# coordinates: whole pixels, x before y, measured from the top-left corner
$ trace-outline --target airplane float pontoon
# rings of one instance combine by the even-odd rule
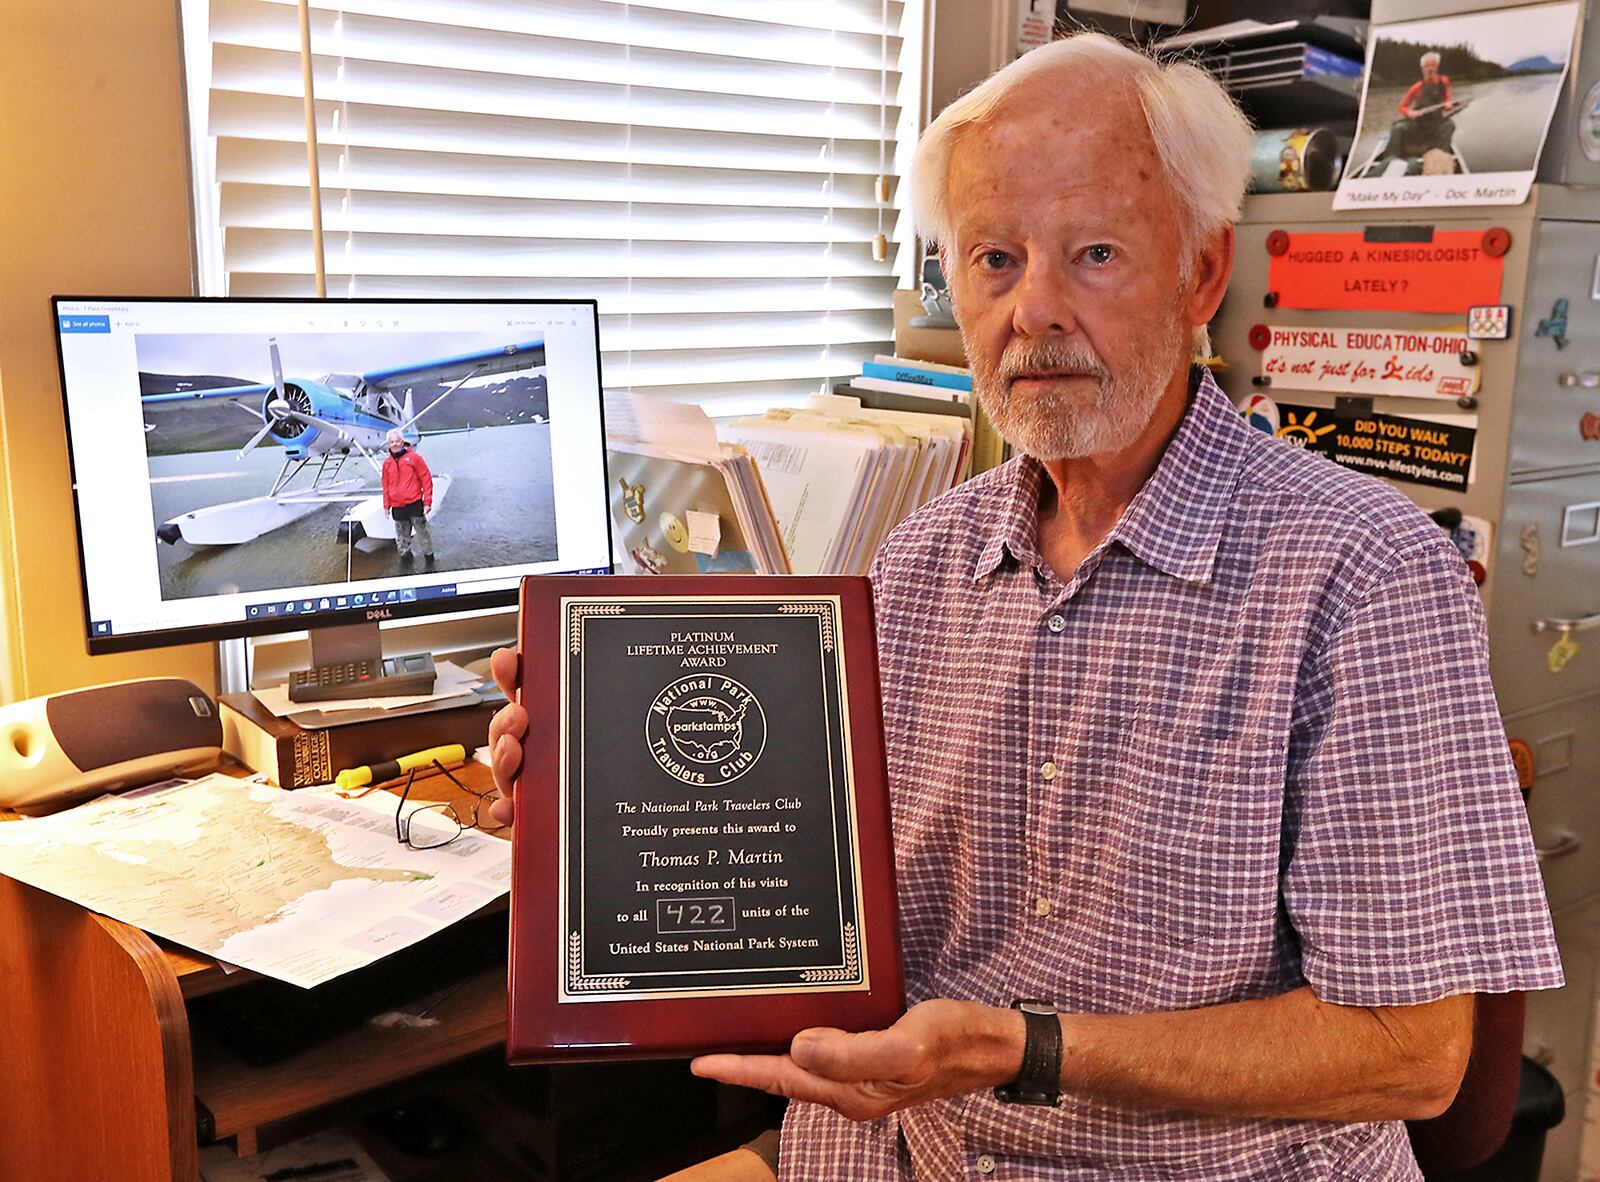
[[[267,341],[274,382],[143,396],[142,406],[151,411],[200,400],[227,399],[260,421],[260,427],[236,455],[241,460],[271,435],[283,446],[284,462],[269,491],[263,496],[206,507],[171,518],[156,529],[158,539],[171,545],[181,540],[196,546],[227,546],[251,541],[332,503],[349,505],[337,529],[340,542],[394,538],[394,522],[382,506],[381,467],[388,431],[398,428],[413,445],[422,435],[448,433],[418,431],[415,424],[470,379],[545,366],[545,345],[542,339],[358,375],[329,374],[319,379],[285,378],[276,338]],[[417,383],[453,383],[420,411],[414,412],[409,388],[401,401],[393,391]],[[453,478],[435,473],[431,519],[442,507]],[[344,471],[354,452],[370,470],[370,477],[357,460],[353,474]],[[263,395],[259,410],[243,401]],[[304,473],[310,480],[291,488]]]

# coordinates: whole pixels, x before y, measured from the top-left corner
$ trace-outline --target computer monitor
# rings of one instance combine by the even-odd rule
[[[76,512],[88,649],[93,654],[310,628],[314,646],[330,625],[365,624],[376,644],[376,621],[514,603],[520,578],[530,573],[609,573],[611,553],[596,304],[588,300],[354,300],[56,297],[54,303]],[[414,520],[396,524],[393,500],[427,490],[417,464],[396,468],[386,506],[382,475],[389,433],[396,430],[429,471],[432,505],[425,518],[432,560]],[[399,553],[396,532],[410,535],[410,556]]]

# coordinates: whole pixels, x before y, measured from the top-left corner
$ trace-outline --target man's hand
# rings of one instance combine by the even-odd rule
[[[1456,1094],[1472,1045],[1474,998],[1467,994],[1410,1006],[1361,1008],[1321,1002],[1308,985],[1277,996],[1181,1011],[1128,1014],[1063,1014],[1062,1090],[1108,1102],[1157,1111],[1183,1111],[1233,1118],[1360,1122],[1425,1119],[1442,1113]],[[1025,1029],[1021,1012],[967,1002],[934,999],[915,1006],[887,1031],[857,1034],[819,1028],[799,1033],[786,1056],[711,1055],[693,1061],[694,1073],[828,1106],[853,1120],[871,1119],[910,1105],[1008,1083],[1021,1067]]]
[[[1018,1011],[938,998],[915,1005],[888,1030],[854,1034],[823,1027],[797,1033],[787,1055],[749,1056],[722,1054],[697,1057],[690,1066],[694,1074],[824,1105],[853,1120],[869,1120],[912,1105],[1006,1083],[1015,1077],[1022,1061],[1025,1021]]]
[[[502,648],[494,652],[491,659],[491,668],[495,681],[508,697],[509,703],[496,713],[490,724],[488,740],[494,782],[501,795],[490,807],[490,814],[499,824],[510,825],[514,820],[514,799],[515,781],[523,759],[522,742],[528,728],[528,715],[519,701],[518,687],[519,671],[518,653],[512,649]]]

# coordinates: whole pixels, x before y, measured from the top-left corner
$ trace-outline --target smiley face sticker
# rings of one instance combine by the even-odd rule
[[[683,522],[672,513],[664,512],[659,517],[659,525],[666,541],[677,553],[687,553],[689,549],[689,533]]]

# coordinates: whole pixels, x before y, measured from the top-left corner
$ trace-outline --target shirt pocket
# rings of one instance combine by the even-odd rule
[[[1268,933],[1276,918],[1286,746],[1266,736],[1244,734],[1226,737],[1141,719],[1131,723],[1123,733],[1100,812],[1100,878],[1113,906],[1168,942],[1180,945],[1255,928]]]

